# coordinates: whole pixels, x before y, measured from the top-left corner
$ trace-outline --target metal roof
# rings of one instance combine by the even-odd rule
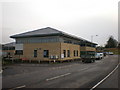
[[[58,30],[50,27],[45,27],[47,28],[44,28],[36,30],[23,33],[14,35],[9,37],[13,38],[17,38],[30,37],[38,37],[49,36],[53,36],[58,35],[71,38],[76,39],[81,41],[85,41],[91,43],[93,43],[82,38],[74,36],[75,35],[71,35],[64,32]],[[93,44],[95,44],[94,42]],[[96,45],[97,45],[97,44],[96,43]]]
[[[16,43],[15,42],[11,42],[9,43],[3,44],[3,46],[7,46],[10,47],[15,46]]]
[[[27,32],[19,34],[18,34],[11,36],[11,38],[15,38],[26,37],[31,37],[34,36],[32,37],[36,36],[40,36],[43,35],[41,36],[46,35],[50,35],[57,34],[61,33],[61,32],[55,29],[48,27],[40,29]]]

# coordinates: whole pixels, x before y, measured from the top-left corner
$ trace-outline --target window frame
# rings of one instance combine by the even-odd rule
[[[49,56],[49,50],[44,50],[43,52],[43,56],[44,58],[48,58]]]
[[[63,50],[64,58],[66,57],[66,50]]]
[[[34,58],[38,57],[37,56],[37,50],[34,50]]]
[[[15,50],[15,55],[23,55],[23,50]]]
[[[75,58],[76,54],[76,51],[75,50],[73,52]]]
[[[67,57],[70,57],[70,50],[67,50]]]

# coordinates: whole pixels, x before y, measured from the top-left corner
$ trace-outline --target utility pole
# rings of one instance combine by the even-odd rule
[[[97,35],[91,35],[91,42],[93,42],[93,37],[95,36],[99,36]]]

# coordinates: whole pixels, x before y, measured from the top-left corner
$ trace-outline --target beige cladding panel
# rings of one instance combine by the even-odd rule
[[[81,51],[96,51],[96,49],[92,47],[81,47]]]
[[[60,57],[60,43],[33,43],[31,44],[24,44],[24,52],[23,53],[25,58],[31,59],[34,60],[49,60],[49,58],[44,58],[43,55],[43,51],[45,50],[49,50],[49,56],[54,55],[52,56],[58,55],[56,56]],[[37,50],[37,56],[35,59],[34,56],[34,50]]]
[[[90,51],[96,51],[96,49],[92,47],[87,47],[87,50]]]
[[[65,43],[61,43],[61,54],[63,54],[63,50],[66,50],[66,56],[67,54],[67,50],[70,50],[70,57],[67,57],[62,60],[71,59],[76,59],[80,58],[80,45],[71,44]],[[78,56],[74,56],[74,50],[78,50]]]
[[[43,55],[43,51],[45,50],[49,50],[49,56],[52,56],[50,55],[55,56],[57,55],[60,61],[61,54],[63,54],[63,50],[70,50],[70,57],[67,57],[61,60],[71,59],[75,59],[80,58],[80,47],[81,46],[72,44],[64,43],[35,43],[37,44],[34,43],[32,44],[24,44],[24,45],[23,49],[24,47],[23,56],[24,58],[34,60],[52,60],[49,58],[44,58]],[[78,56],[74,56],[74,50],[78,50]],[[36,58],[32,55],[34,55],[34,50],[37,50],[37,57]]]

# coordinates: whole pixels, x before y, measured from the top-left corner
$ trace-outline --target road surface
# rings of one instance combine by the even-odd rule
[[[12,66],[8,66],[3,72],[3,79],[2,77],[3,83],[3,89],[6,88],[12,89],[21,88],[91,88],[95,85],[112,71],[118,64],[118,56],[116,55],[110,55],[112,56],[107,56],[103,59],[102,60],[98,60],[94,63],[83,63],[80,61],[71,62],[67,63],[53,64],[17,64]],[[100,84],[102,85],[98,87],[101,88],[112,88],[112,86],[109,87],[109,84],[108,86]],[[115,82],[113,88],[118,88],[118,86],[117,82]],[[116,79],[117,80],[118,80],[117,76]],[[110,83],[112,82],[107,81]]]

